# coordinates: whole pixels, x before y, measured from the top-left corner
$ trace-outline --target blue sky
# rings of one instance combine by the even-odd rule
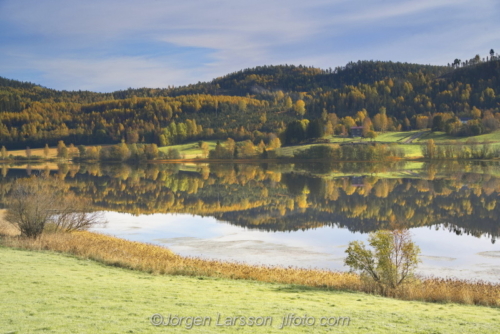
[[[89,90],[105,92],[127,88],[176,86],[205,81],[242,69],[261,65],[298,64],[323,68],[341,66],[350,61],[365,60],[387,60],[431,64],[447,64],[456,58],[469,59],[478,54],[485,58],[491,48],[500,53],[500,1],[496,0],[286,0],[258,0],[248,1],[226,0],[98,0],[0,0],[0,76],[40,84],[49,88],[69,90]]]

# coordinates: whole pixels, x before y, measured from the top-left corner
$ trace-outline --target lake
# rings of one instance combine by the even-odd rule
[[[149,164],[140,166],[91,164],[59,165],[57,171],[31,165],[28,169],[3,166],[1,184],[4,194],[13,179],[38,171],[54,174],[78,196],[91,199],[95,210],[104,211],[108,223],[92,230],[132,240],[163,245],[182,255],[259,264],[342,270],[348,270],[343,265],[347,244],[354,240],[367,240],[368,233],[381,229],[408,228],[422,251],[418,274],[500,282],[500,246],[496,243],[500,230],[500,167],[498,163],[472,162],[467,163],[449,162],[438,164],[407,162],[384,165],[299,163],[293,164]]]

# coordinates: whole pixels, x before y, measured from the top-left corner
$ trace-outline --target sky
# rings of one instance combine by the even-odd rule
[[[0,76],[33,83],[59,90],[85,90],[108,92],[130,88],[177,86],[206,81],[243,69],[257,66],[287,64],[312,66],[325,69],[344,65],[350,61],[367,60],[397,61],[426,64],[446,65],[456,58],[463,60],[473,58],[477,53],[486,58],[491,48],[500,53],[500,0],[257,0],[250,1],[220,0],[0,0]]]

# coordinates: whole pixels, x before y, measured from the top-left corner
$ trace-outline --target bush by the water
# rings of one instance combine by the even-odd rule
[[[424,158],[441,160],[448,159],[492,159],[500,156],[500,151],[498,148],[494,148],[489,142],[479,143],[473,140],[468,140],[465,144],[458,142],[454,142],[438,145],[431,138],[424,147],[423,145],[422,153]]]
[[[82,230],[98,223],[103,222],[102,215],[98,212],[92,212],[88,201],[75,198],[74,194],[67,194],[61,183],[56,178],[31,176],[30,178],[16,180],[7,194],[5,201],[7,205],[7,210],[5,216],[5,220],[11,224],[20,232],[21,236],[29,238],[38,238],[49,225],[52,231],[67,231]]]
[[[317,145],[298,152],[294,154],[294,157],[300,159],[321,159],[333,161],[381,161],[404,157],[404,152],[395,146],[392,146],[384,144],[349,144],[345,145]]]
[[[367,249],[362,241],[356,241],[350,242],[346,252],[348,255],[344,262],[354,271],[360,271],[361,277],[376,284],[383,294],[387,294],[389,290],[394,290],[414,277],[414,271],[420,261],[418,257],[421,249],[411,240],[411,236],[408,230],[381,230],[370,234],[368,241],[373,250]]]

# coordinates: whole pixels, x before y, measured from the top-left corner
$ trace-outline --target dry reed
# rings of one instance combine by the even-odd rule
[[[105,264],[157,274],[205,276],[235,279],[242,279],[298,285],[328,289],[360,291],[370,293],[375,293],[379,292],[376,286],[364,280],[358,275],[350,273],[288,267],[258,266],[180,256],[161,246],[129,241],[96,233],[86,232],[76,232],[72,233],[46,233],[36,240],[5,236],[2,241],[5,246],[35,250],[47,250],[72,254],[80,258],[91,259]],[[475,282],[460,280],[433,278],[421,278],[394,290],[386,291],[383,295],[404,300],[417,300],[433,302],[449,302],[490,306],[500,306],[500,285],[486,282]]]
[[[20,235],[20,231],[14,227],[15,226],[11,224],[6,221],[5,222],[4,216],[6,212],[6,209],[0,209],[0,236],[4,235],[7,236],[16,236]]]

